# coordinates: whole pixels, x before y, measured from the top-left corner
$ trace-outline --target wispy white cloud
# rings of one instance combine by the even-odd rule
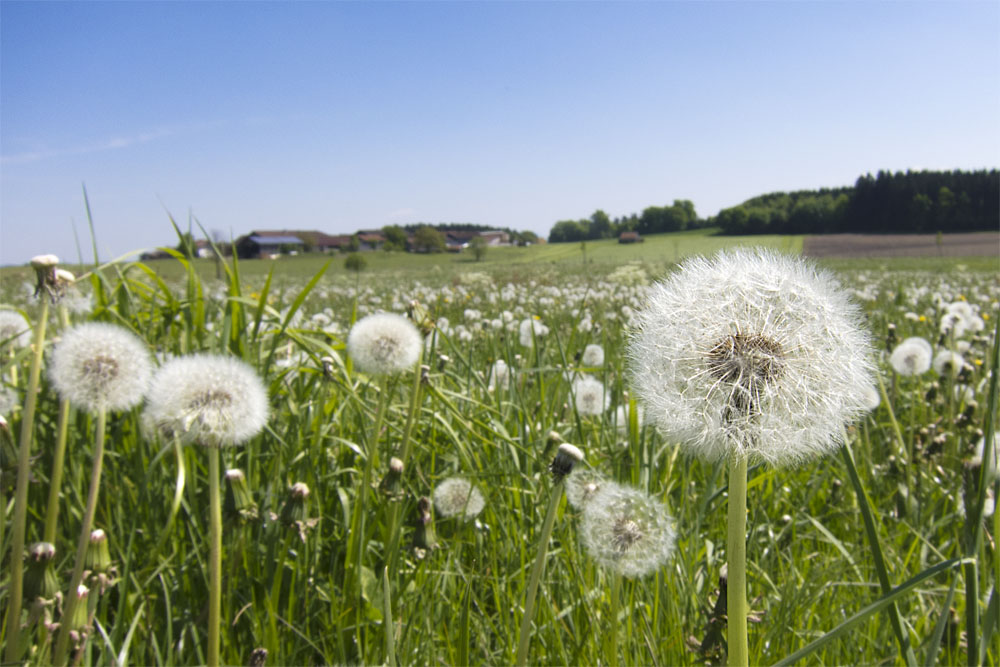
[[[61,157],[83,155],[107,151],[120,150],[170,137],[189,133],[224,124],[223,122],[201,122],[181,125],[164,126],[148,131],[130,135],[116,136],[102,141],[74,146],[55,148],[46,148],[24,152],[0,155],[0,163],[7,164],[18,164],[35,162],[48,159]]]

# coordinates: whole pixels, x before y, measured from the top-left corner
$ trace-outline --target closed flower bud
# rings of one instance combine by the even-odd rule
[[[567,475],[571,472],[576,464],[583,460],[584,456],[583,451],[571,444],[567,443],[560,444],[555,457],[549,467],[551,473],[555,482],[560,482]]]
[[[396,457],[392,457],[389,462],[389,469],[385,476],[380,483],[379,488],[383,493],[392,498],[397,498],[401,496],[401,477],[404,470],[404,465],[401,459]]]
[[[420,550],[431,550],[437,548],[438,546],[432,511],[432,507],[430,499],[424,496],[418,499],[417,506],[416,530],[414,534],[414,548]]]
[[[94,573],[105,573],[109,571],[112,565],[107,536],[104,530],[99,528],[92,531],[85,556],[85,568]]]
[[[290,487],[280,515],[280,521],[287,525],[291,525],[300,522],[306,521],[308,517],[307,508],[307,500],[310,493],[309,487],[305,483],[297,482]]]
[[[258,507],[251,494],[244,473],[239,469],[230,469],[225,472],[225,477],[228,482],[224,510],[227,516],[242,521],[252,521],[259,517]]]
[[[32,601],[38,598],[45,600],[54,600],[60,592],[60,588],[58,578],[52,566],[56,551],[53,544],[45,542],[40,542],[33,545],[29,550],[27,567],[25,571],[23,588],[24,594],[24,599]]]

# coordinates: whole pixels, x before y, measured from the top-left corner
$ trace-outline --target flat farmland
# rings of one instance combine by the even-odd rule
[[[840,234],[809,236],[804,239],[802,249],[803,255],[816,258],[863,258],[886,257],[949,257],[1000,256],[1000,232],[975,232],[968,233],[936,235],[932,234],[913,234],[903,235],[881,234]]]

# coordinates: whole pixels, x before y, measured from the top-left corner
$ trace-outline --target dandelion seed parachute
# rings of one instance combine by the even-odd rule
[[[209,354],[198,354],[170,359],[153,376],[144,417],[148,423],[169,437],[177,435],[185,442],[217,447],[240,444],[256,435],[266,423],[269,410],[267,393],[260,378],[250,366],[236,358]]]
[[[141,402],[148,386],[152,370],[150,353],[142,340],[123,327],[101,322],[91,322],[78,325],[65,332],[53,350],[49,376],[58,393],[73,405],[92,413],[102,410],[125,410]]]
[[[409,320],[402,316],[392,313],[375,313],[358,320],[351,329],[347,341],[347,350],[357,368],[363,372],[374,375],[392,374],[412,369],[421,356],[423,343],[419,331]]]
[[[645,307],[636,314],[637,328],[629,340],[628,352],[635,395],[645,405],[647,418],[691,454],[712,462],[732,456],[750,457],[774,464],[792,464],[833,450],[840,444],[844,425],[867,412],[866,390],[876,383],[869,337],[861,325],[861,314],[831,276],[813,269],[803,261],[764,250],[739,249],[720,253],[711,259],[695,258],[684,263],[679,271],[653,287]]]

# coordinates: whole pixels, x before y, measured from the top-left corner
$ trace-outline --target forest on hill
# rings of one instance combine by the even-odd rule
[[[599,209],[589,219],[559,221],[550,230],[549,242],[565,242],[616,237],[623,232],[632,231],[647,234],[681,231],[703,227],[718,227],[722,234],[737,235],[760,234],[814,234],[859,232],[880,233],[942,233],[997,230],[1000,225],[1000,172],[994,169],[971,171],[879,171],[874,177],[870,173],[859,177],[852,187],[769,193],[755,197],[706,219],[699,218],[689,200],[675,200],[672,206],[652,206],[638,214],[612,219]]]

